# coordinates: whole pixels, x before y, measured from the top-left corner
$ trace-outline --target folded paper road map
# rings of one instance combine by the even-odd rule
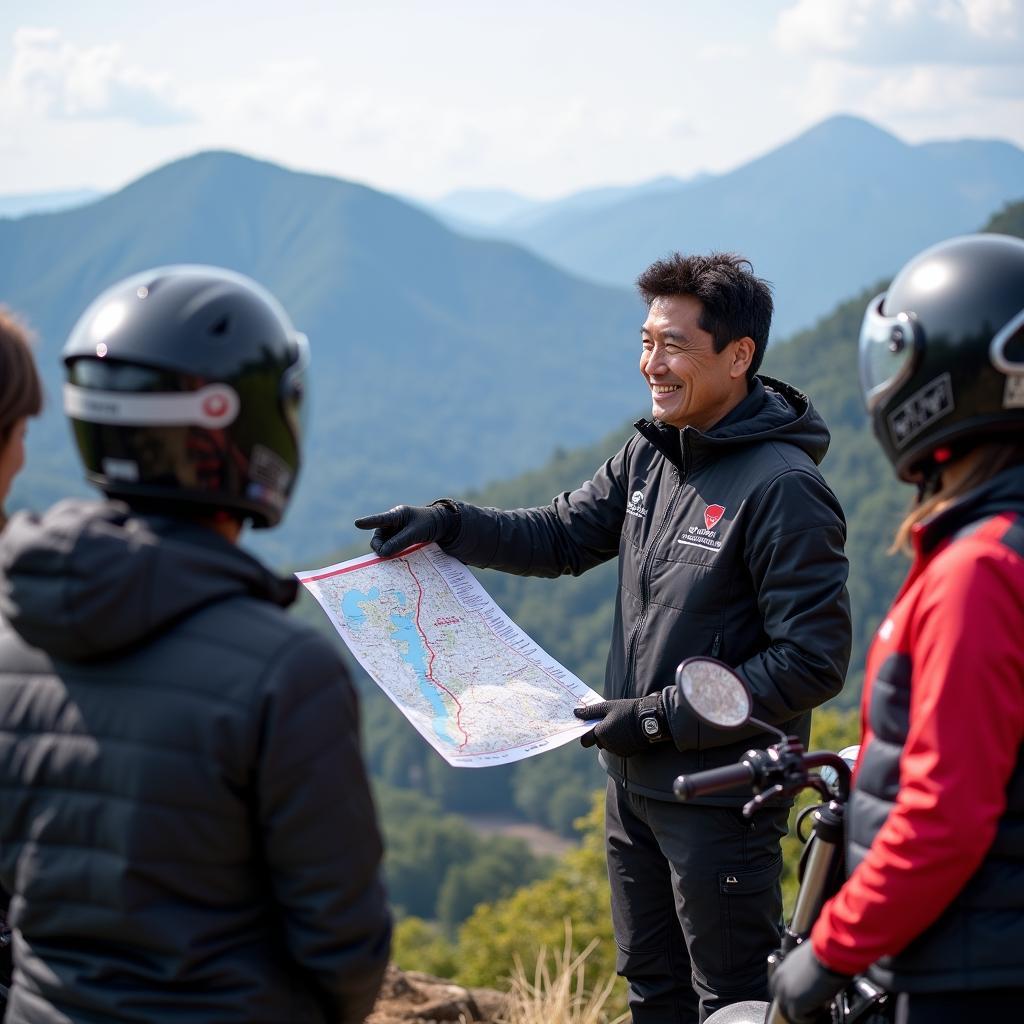
[[[357,660],[428,742],[453,766],[476,767],[513,762],[561,745],[586,733],[595,723],[582,722],[573,715],[574,707],[599,701],[603,698],[546,653],[497,606],[467,567],[432,544],[414,546],[387,560],[371,554],[324,568],[295,574],[316,598]]]

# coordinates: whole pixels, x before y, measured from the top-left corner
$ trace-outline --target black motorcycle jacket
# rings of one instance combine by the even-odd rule
[[[117,503],[66,501],[39,518],[21,512],[0,539],[0,884],[10,892],[16,971],[6,1021],[39,1024],[179,1021],[314,1024],[361,1022],[371,1008],[389,953],[390,920],[379,874],[381,843],[359,747],[356,695],[336,651],[325,638],[283,614],[296,589],[211,530],[175,519],[135,516]]]
[[[674,684],[676,666],[687,657],[710,654],[735,667],[750,685],[754,699],[753,715],[808,740],[810,711],[842,688],[850,652],[851,636],[843,510],[816,468],[828,448],[829,432],[804,395],[783,382],[759,376],[747,398],[708,433],[639,421],[636,435],[587,482],[541,508],[499,511],[460,504],[461,529],[444,550],[470,565],[536,576],[576,575],[618,555],[618,593],[604,688],[607,699],[643,696],[661,691],[672,740],[626,759],[601,751],[606,770],[623,786],[656,799],[673,800],[672,782],[677,775],[735,762],[750,746],[769,745],[774,738],[751,728],[739,733],[704,726],[679,702]],[[737,792],[702,798],[707,803],[732,804],[750,798]]]

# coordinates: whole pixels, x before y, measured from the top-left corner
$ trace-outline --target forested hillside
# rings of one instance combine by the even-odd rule
[[[986,228],[987,231],[1014,235],[1018,237],[1024,237],[1024,202],[1009,203],[1001,211],[994,216]]]

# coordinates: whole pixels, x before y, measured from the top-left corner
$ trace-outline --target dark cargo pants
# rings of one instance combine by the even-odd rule
[[[788,810],[765,808],[747,820],[738,808],[680,804],[631,794],[609,779],[606,797],[606,834],[613,923],[618,948],[617,971],[627,979],[629,1004],[635,1024],[694,1024],[721,1007],[746,999],[767,999],[766,956],[778,946],[781,922],[781,838],[786,834]]]

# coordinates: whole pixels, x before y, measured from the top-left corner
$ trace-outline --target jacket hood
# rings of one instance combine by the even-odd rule
[[[716,449],[769,441],[793,444],[805,451],[815,464],[820,464],[828,450],[830,439],[828,428],[805,394],[783,381],[762,375],[754,377],[749,394],[719,423],[706,433],[689,426],[680,429],[644,420],[638,421],[636,428],[667,454],[677,450],[681,439],[695,457],[710,454]]]
[[[997,514],[1011,511],[1024,516],[1024,463],[1008,467],[964,494],[947,507],[917,525],[913,531],[915,543],[921,551],[928,552],[947,537],[970,524]]]
[[[234,596],[248,595],[285,606],[295,600],[296,581],[277,578],[258,561],[210,529],[170,517],[137,515],[122,503],[75,500],[64,500],[42,515],[22,511],[12,517],[0,539],[0,613],[27,643],[60,660],[81,661],[107,656],[145,641],[201,606]]]

